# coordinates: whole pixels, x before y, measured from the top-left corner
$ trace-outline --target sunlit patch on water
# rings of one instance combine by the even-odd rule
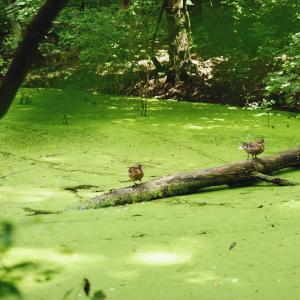
[[[60,154],[50,154],[48,155],[42,156],[40,159],[44,161],[51,162],[63,161],[64,159],[64,157]]]
[[[188,124],[183,126],[185,129],[192,129],[201,130],[205,128],[204,126],[195,125],[191,124]]]
[[[29,111],[34,109],[32,108],[25,107],[27,108],[21,107],[23,108],[19,108],[19,110],[25,111]]]
[[[206,127],[208,128],[206,129],[212,129],[221,127],[223,126],[217,125],[211,125]]]
[[[105,260],[104,256],[96,255],[87,255],[72,253],[68,254],[62,253],[53,249],[24,248],[20,247],[13,247],[7,254],[5,261],[7,263],[15,263],[19,261],[43,262],[55,263],[61,265],[67,265],[77,263],[81,263],[92,262],[97,261],[97,262]]]
[[[263,112],[264,113],[260,113],[253,115],[256,117],[265,116],[269,115],[267,113]],[[270,115],[272,115],[271,113]]]
[[[3,196],[3,200],[7,200],[11,198],[13,196],[14,201],[23,202],[36,202],[49,200],[49,198],[52,198],[57,196],[60,192],[53,190],[52,190],[45,188],[29,188],[26,186],[22,186],[22,189],[21,187],[17,189],[14,187],[0,187],[0,192]]]
[[[181,254],[172,252],[164,251],[153,251],[151,252],[143,252],[135,255],[132,259],[133,262],[140,264],[159,266],[165,266],[170,265],[181,264],[189,262],[191,260],[192,256],[191,254]]]
[[[185,281],[189,283],[200,284],[205,284],[210,282],[214,284],[214,285],[233,284],[237,284],[240,282],[239,278],[223,277],[216,274],[210,271],[205,272],[205,271],[201,272],[192,272],[194,273],[190,274],[190,277],[185,280]]]
[[[300,201],[290,200],[288,201],[283,203],[280,205],[286,208],[297,209],[299,209],[300,207]]]

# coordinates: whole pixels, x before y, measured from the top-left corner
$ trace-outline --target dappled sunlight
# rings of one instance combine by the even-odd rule
[[[218,286],[216,285],[230,284],[235,285],[240,283],[240,282],[239,278],[235,278],[219,276],[215,272],[209,271],[201,271],[197,272],[189,272],[188,274],[188,278],[184,280],[188,283],[204,285],[208,283],[213,283],[213,285]]]
[[[187,124],[183,126],[183,128],[188,129],[192,129],[201,130],[205,128],[206,127],[202,126],[191,124]]]
[[[112,123],[116,124],[120,124],[124,125],[122,124],[126,123],[126,125],[131,125],[127,123],[129,122],[130,123],[136,122],[136,120],[134,119],[130,119],[126,118],[128,119],[116,120],[112,121]]]
[[[129,118],[125,118],[124,120],[123,118],[123,121],[130,122],[136,122],[136,119]]]
[[[38,262],[45,262],[57,264],[63,266],[70,266],[68,265],[76,266],[76,264],[81,264],[90,262],[95,263],[106,261],[105,256],[99,254],[87,255],[83,254],[71,253],[66,254],[53,249],[34,248],[12,247],[8,252],[5,258],[5,263],[9,264],[19,262],[25,261]]]
[[[280,204],[279,206],[283,208],[294,209],[300,209],[300,201],[298,200],[299,201],[292,199],[287,201],[286,201]]]
[[[29,107],[20,107],[19,110],[24,111],[29,111],[34,109],[30,107]]]
[[[255,117],[267,116],[269,114],[264,112],[262,113],[254,114]]]
[[[211,130],[209,129],[211,129],[223,127],[224,126],[218,125],[209,125],[211,126],[207,126],[207,129]]]
[[[192,258],[192,254],[187,254],[179,253],[168,251],[151,251],[147,252],[142,252],[135,255],[131,258],[131,262],[138,264],[154,266],[166,266],[173,265],[182,264],[190,262]]]
[[[48,154],[50,155],[46,155],[39,158],[40,160],[48,162],[62,162],[66,160],[66,157],[61,154]]]
[[[16,190],[16,187],[8,186],[1,186],[0,189],[0,193],[8,199],[13,197],[14,202],[38,202],[45,201],[58,196],[60,194],[64,193],[64,192],[57,190],[45,188],[34,188],[31,186],[19,186]]]

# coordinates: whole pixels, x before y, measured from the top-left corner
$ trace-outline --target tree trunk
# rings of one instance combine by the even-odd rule
[[[121,0],[121,9],[125,10],[129,8],[130,6],[130,0]]]
[[[265,181],[280,185],[291,185],[292,183],[286,180],[279,178],[266,175],[278,170],[290,167],[300,167],[300,147],[288,150],[271,156],[265,157],[261,159],[241,161],[214,168],[202,170],[194,172],[182,174],[171,175],[137,185],[113,190],[91,199],[85,206],[85,208],[97,208],[110,206],[130,204],[133,203],[147,201],[175,196],[196,193],[203,189],[208,187],[224,185],[231,186],[247,185],[252,184],[258,181]]]
[[[38,46],[45,36],[51,27],[53,21],[66,4],[67,4],[68,0],[47,0],[29,25],[25,32],[24,37],[16,51],[13,61],[0,87],[0,118],[3,117],[9,108],[18,90],[25,78],[38,53]]]
[[[81,0],[80,2],[79,9],[81,11],[85,11],[86,5],[86,4],[85,0]]]
[[[191,64],[190,55],[191,36],[190,33],[190,20],[187,8],[186,0],[167,0],[166,11],[167,22],[168,32],[168,42],[169,64],[169,70],[167,80],[173,83],[177,80],[181,80],[186,81],[188,78],[188,71]]]

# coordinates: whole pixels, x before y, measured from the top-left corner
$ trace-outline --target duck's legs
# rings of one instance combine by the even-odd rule
[[[139,183],[138,183],[135,181],[133,181],[134,183],[133,187],[138,187],[139,184],[141,184],[141,179],[138,179]]]

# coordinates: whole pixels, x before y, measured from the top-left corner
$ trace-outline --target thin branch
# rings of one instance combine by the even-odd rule
[[[285,179],[279,178],[281,177],[276,177],[268,175],[258,172],[253,172],[251,176],[253,178],[258,180],[263,181],[277,185],[282,186],[292,186],[297,184],[294,182],[289,181]]]

